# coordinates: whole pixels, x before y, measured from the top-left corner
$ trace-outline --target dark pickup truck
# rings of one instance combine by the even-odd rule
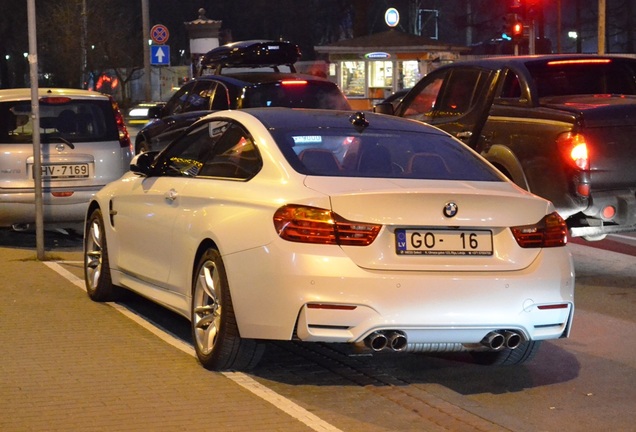
[[[576,55],[550,55],[525,57],[500,57],[458,62],[441,67],[424,77],[403,99],[397,108],[386,102],[377,105],[374,111],[420,120],[434,125],[462,140],[481,154],[522,188],[552,201],[569,226],[571,236],[600,241],[606,234],[636,230],[636,59],[616,56]]]

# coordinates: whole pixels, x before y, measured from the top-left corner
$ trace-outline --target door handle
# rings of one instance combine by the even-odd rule
[[[164,194],[165,198],[167,201],[174,202],[178,196],[178,194],[176,190],[174,189],[170,189],[169,191]]]

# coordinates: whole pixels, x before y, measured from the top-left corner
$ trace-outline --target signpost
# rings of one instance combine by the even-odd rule
[[[150,31],[150,36],[152,40],[156,45],[152,45],[151,48],[150,59],[151,65],[158,66],[170,66],[170,47],[164,44],[169,40],[169,32],[166,26],[158,24],[152,27]]]
[[[151,45],[151,65],[160,66],[170,66],[170,47],[167,45]]]

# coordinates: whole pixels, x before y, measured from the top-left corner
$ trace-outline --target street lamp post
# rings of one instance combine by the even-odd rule
[[[142,22],[143,44],[144,66],[144,92],[145,100],[148,101],[152,100],[151,83],[150,48],[148,42],[148,36],[150,32],[149,20],[149,0],[141,0],[142,8]]]
[[[33,140],[34,168],[34,180],[36,240],[36,251],[38,260],[44,260],[45,256],[44,251],[43,207],[42,190],[41,156],[40,137],[40,118],[39,113],[38,80],[37,43],[35,0],[27,0],[28,17],[29,63],[30,67],[31,101],[32,120],[33,130],[32,134]]]

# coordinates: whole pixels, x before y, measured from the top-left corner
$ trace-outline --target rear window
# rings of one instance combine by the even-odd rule
[[[39,106],[40,116],[40,133],[41,141],[45,143],[60,137],[72,142],[117,141],[118,137],[117,127],[111,103],[107,100],[71,100],[60,103],[48,103],[41,101]],[[7,143],[27,143],[32,142],[33,127],[30,101],[0,102],[0,142]]]
[[[331,128],[311,130],[277,130],[271,131],[289,163],[301,174],[324,176],[400,178],[441,180],[502,181],[502,177],[474,153],[462,144],[447,136],[438,134],[397,131],[390,131],[354,133],[349,129],[341,130]]]
[[[538,62],[531,62],[526,65],[535,83],[539,97],[570,95],[599,94],[624,94],[631,95],[636,94],[636,70],[635,63],[603,59],[597,60],[573,60]]]
[[[266,84],[262,84],[246,89],[244,102],[242,108],[267,107],[315,108],[328,109],[337,109],[346,110],[350,109],[348,102],[336,85],[330,82],[294,80],[289,80],[276,83]]]

